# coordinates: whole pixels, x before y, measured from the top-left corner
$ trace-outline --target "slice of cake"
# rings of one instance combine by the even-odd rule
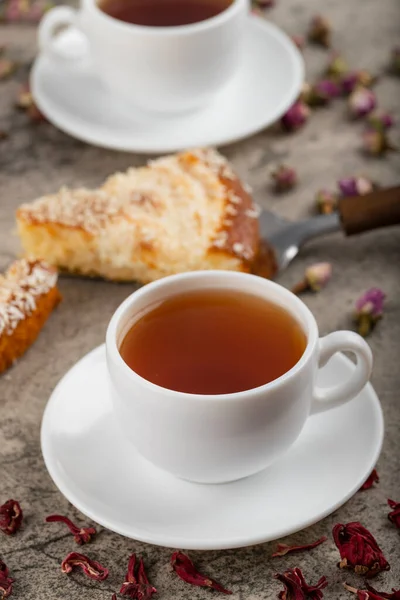
[[[100,189],[61,189],[58,193],[40,198],[32,203],[22,205],[17,212],[18,230],[26,256],[43,259],[62,270],[83,275],[104,277],[111,280],[148,282],[170,274],[203,269],[224,269],[250,272],[259,248],[258,212],[246,186],[242,184],[227,161],[214,150],[194,150],[152,161],[145,167],[129,169],[126,173],[112,175]]]
[[[57,282],[57,274],[55,269],[42,261],[30,261],[23,259],[13,263],[4,275],[0,275],[0,373],[6,369],[18,358],[24,353],[35,340],[51,312],[60,301],[61,296],[56,286]]]

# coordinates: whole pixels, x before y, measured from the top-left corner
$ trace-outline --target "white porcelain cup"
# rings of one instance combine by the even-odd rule
[[[220,89],[232,79],[239,65],[245,24],[249,8],[248,0],[232,0],[232,4],[224,11],[214,17],[194,24],[172,27],[153,27],[130,24],[109,16],[98,7],[96,0],[82,0],[79,11],[69,7],[55,7],[45,14],[39,26],[38,38],[40,50],[62,63],[61,68],[65,68],[67,63],[77,66],[81,63],[87,65],[89,60],[91,66],[111,92],[146,110],[161,112],[177,112],[194,110],[209,104]],[[83,34],[84,39],[77,39],[76,52],[66,55],[57,40],[60,28],[71,25]]]
[[[170,276],[143,287],[127,298],[117,310],[111,320],[106,334],[106,352],[115,414],[124,434],[142,455],[156,465],[181,478],[202,483],[216,483],[232,481],[259,472],[281,457],[297,439],[308,417],[319,412],[332,409],[354,398],[368,382],[372,367],[372,353],[366,342],[353,331],[337,331],[319,339],[317,324],[311,312],[299,298],[278,284],[256,276],[229,271],[202,271]],[[268,384],[243,392],[220,395],[201,395],[177,392],[157,386],[138,375],[125,363],[119,352],[119,347],[126,333],[134,322],[158,303],[172,296],[191,291],[205,289],[249,293],[280,305],[295,317],[307,335],[307,344],[304,354],[296,365],[282,376]],[[349,380],[339,381],[332,387],[320,388],[316,385],[317,371],[338,351],[351,351],[358,361]]]

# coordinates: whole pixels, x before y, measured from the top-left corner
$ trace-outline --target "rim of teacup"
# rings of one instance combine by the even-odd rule
[[[247,398],[252,395],[272,390],[290,380],[301,370],[311,357],[319,337],[318,327],[315,318],[303,301],[290,291],[282,286],[270,280],[254,275],[241,272],[218,270],[207,270],[205,271],[194,271],[165,277],[148,284],[138,289],[125,299],[115,311],[108,325],[106,335],[106,346],[107,354],[133,383],[140,383],[166,396],[176,399],[192,399],[218,401]],[[155,304],[151,297],[164,287],[169,287],[179,282],[201,281],[206,289],[207,281],[217,278],[219,282],[237,280],[237,291],[246,291],[246,282],[257,279],[257,284],[276,291],[282,297],[287,299],[295,308],[292,313],[295,317],[300,313],[307,325],[307,344],[304,352],[298,362],[288,371],[276,379],[261,386],[238,392],[222,394],[199,394],[172,390],[158,385],[144,378],[129,367],[120,354],[118,340],[120,323],[127,317],[126,321],[133,322],[132,307],[145,296],[149,295],[149,308]],[[226,287],[221,284],[220,289],[226,289],[230,287],[227,282]],[[139,312],[140,316],[146,314],[147,310]],[[175,294],[167,294],[166,297],[171,297],[180,293]],[[300,321],[299,324],[305,329]]]
[[[212,29],[221,25],[226,21],[233,17],[242,10],[248,8],[248,0],[233,0],[230,6],[215,16],[195,23],[185,25],[171,26],[159,26],[159,27],[134,24],[121,21],[105,13],[99,6],[99,0],[84,0],[84,2],[92,7],[95,11],[97,16],[103,20],[125,30],[136,31],[137,33],[153,35],[185,35],[199,33],[203,31]]]

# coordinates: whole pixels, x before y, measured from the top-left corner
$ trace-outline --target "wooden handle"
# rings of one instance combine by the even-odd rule
[[[377,228],[400,224],[400,186],[375,191],[367,195],[359,196],[345,197],[339,200],[338,209],[343,229],[347,235],[351,235]]]

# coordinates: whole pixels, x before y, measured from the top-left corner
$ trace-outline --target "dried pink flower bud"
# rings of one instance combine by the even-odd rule
[[[291,167],[285,164],[281,164],[271,173],[271,177],[274,184],[275,191],[280,192],[286,191],[292,189],[297,183],[297,174],[295,170]]]
[[[364,70],[358,70],[345,74],[341,80],[341,86],[343,95],[349,95],[359,86],[370,88],[376,81],[377,77],[371,75],[368,71]]]
[[[319,81],[311,87],[308,97],[307,103],[311,106],[318,106],[327,105],[332,99],[337,98],[340,94],[340,88],[337,83],[330,79],[325,79]]]
[[[358,87],[350,94],[348,101],[349,110],[351,115],[356,118],[364,117],[374,110],[376,106],[376,97],[373,91],[367,88],[363,87]]]
[[[326,262],[320,262],[312,265],[305,270],[304,280],[295,285],[292,289],[292,293],[298,294],[307,291],[319,292],[329,281],[332,275],[332,267],[330,263]]]
[[[349,69],[347,64],[344,58],[338,53],[334,52],[330,56],[326,70],[326,75],[336,80],[341,78],[347,73]]]
[[[384,292],[378,288],[371,288],[364,293],[356,302],[355,309],[355,318],[358,328],[358,333],[364,337],[368,335],[375,326],[378,321],[382,318],[384,302],[386,297]]]
[[[310,109],[305,103],[299,100],[293,104],[283,116],[280,121],[283,128],[287,131],[294,131],[298,129],[304,125],[308,119],[310,115]]]
[[[389,151],[397,151],[397,149],[390,141],[388,137],[387,132],[374,129],[367,129],[363,134],[363,147],[365,152],[370,155],[375,156],[381,156],[385,155]]]
[[[393,48],[391,54],[390,69],[392,73],[396,75],[400,75],[400,46],[398,46]]]
[[[338,186],[342,196],[351,196],[364,195],[369,193],[373,191],[377,186],[369,179],[363,176],[356,176],[354,177],[344,178],[338,181]]]
[[[322,214],[331,214],[337,210],[337,196],[331,192],[325,189],[322,189],[317,192],[316,196],[316,200],[317,208],[318,212]]]
[[[322,46],[326,48],[329,48],[331,44],[331,27],[330,23],[327,19],[320,15],[316,15],[311,21],[308,33],[308,37],[309,41]]]
[[[381,131],[386,131],[392,127],[395,122],[393,117],[388,113],[384,113],[372,112],[368,117],[368,122],[369,126],[376,130]]]
[[[299,50],[303,50],[305,46],[305,40],[304,36],[298,35],[294,34],[296,35],[292,35],[291,38],[294,43]]]

